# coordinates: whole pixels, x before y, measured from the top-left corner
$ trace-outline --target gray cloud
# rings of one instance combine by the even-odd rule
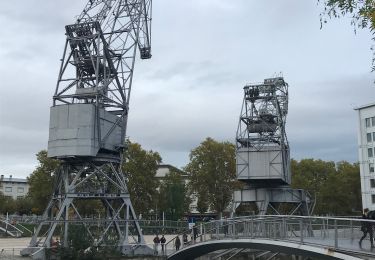
[[[248,82],[258,82],[281,71],[290,85],[290,102],[287,129],[293,158],[315,157],[330,160],[346,160],[355,161],[357,157],[357,142],[356,138],[357,122],[353,106],[373,102],[373,75],[369,73],[371,66],[371,35],[366,31],[360,31],[355,36],[347,19],[331,21],[320,31],[319,8],[314,1],[284,0],[246,1],[200,0],[182,1],[163,0],[153,2],[153,58],[146,61],[137,60],[134,78],[128,133],[131,139],[140,143],[146,148],[159,151],[165,162],[181,166],[187,163],[189,151],[209,136],[219,140],[234,141],[242,102],[243,86]],[[36,164],[35,154],[47,146],[49,110],[65,41],[64,26],[74,22],[74,18],[83,8],[85,1],[69,0],[60,1],[19,0],[11,2],[4,2],[0,11],[0,22],[7,25],[0,28],[0,74],[2,78],[0,86],[0,172],[24,177],[33,170]]]

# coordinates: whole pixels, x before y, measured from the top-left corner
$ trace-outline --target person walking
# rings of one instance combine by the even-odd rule
[[[181,244],[181,242],[179,236],[177,236],[175,240],[175,246],[177,252],[180,248]]]
[[[153,240],[154,244],[154,250],[157,255],[158,253],[158,246],[160,242],[160,240],[158,236],[159,235],[156,235]]]
[[[371,245],[371,248],[374,248],[373,239],[373,229],[372,224],[371,222],[363,221],[361,223],[361,231],[363,232],[363,236],[362,236],[359,241],[359,245],[362,249],[362,242],[366,237],[368,233],[369,235]],[[367,208],[366,207],[363,211],[362,219],[364,220],[368,220],[370,219],[369,214],[369,209]]]
[[[163,254],[165,254],[165,247],[166,239],[163,234],[160,240],[162,251]]]
[[[198,236],[198,230],[197,226],[194,226],[193,229],[193,235],[194,243],[196,243],[196,240]]]
[[[184,247],[187,245],[188,241],[188,234],[187,236],[186,231],[183,235],[183,241]]]

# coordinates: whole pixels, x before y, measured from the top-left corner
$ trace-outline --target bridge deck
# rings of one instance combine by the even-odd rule
[[[320,252],[321,256],[327,254],[331,257],[326,259],[358,259],[357,257],[369,259],[375,259],[375,249],[371,248],[370,242],[368,237],[362,242],[362,246],[359,245],[359,240],[362,235],[361,228],[364,220],[359,219],[316,217],[286,216],[265,216],[255,217],[249,218],[233,219],[225,221],[219,221],[203,224],[196,229],[200,231],[195,243],[191,243],[183,248],[183,252],[188,252],[186,259],[191,259],[192,252],[198,249],[202,252],[208,251],[201,246],[214,250],[234,248],[239,245],[242,248],[261,248],[268,251],[277,252],[281,250],[285,252],[292,250],[295,254],[311,256]],[[177,253],[174,247],[174,239],[167,244],[166,253],[171,259],[176,255],[183,256]],[[266,247],[259,246],[257,241],[262,240]],[[375,221],[364,221],[369,222],[375,225]],[[281,243],[285,243],[282,247],[278,248]],[[340,257],[333,256],[339,254]]]

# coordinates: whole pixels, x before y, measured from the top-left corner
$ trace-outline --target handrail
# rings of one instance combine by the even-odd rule
[[[28,232],[32,235],[33,233],[33,231],[32,231],[23,225],[19,223],[15,224],[19,226],[20,226],[20,227]]]
[[[231,239],[241,238],[252,239],[258,238],[285,241],[300,244],[308,244],[316,246],[330,248],[337,251],[348,251],[352,253],[370,253],[362,251],[358,246],[359,238],[363,235],[360,228],[367,225],[362,223],[368,223],[375,226],[375,220],[364,219],[359,217],[355,218],[341,217],[307,216],[285,215],[251,215],[253,216],[240,217],[216,220],[205,223],[201,223],[199,229],[201,230],[200,234],[197,234],[195,239],[190,240],[195,244],[203,241],[218,240],[223,239],[223,235]],[[175,244],[176,236],[165,244],[166,249]],[[353,239],[358,239],[358,240],[353,246]],[[186,247],[181,239],[181,247]],[[352,241],[349,246],[345,241]],[[175,253],[174,248],[168,253]],[[367,241],[364,246],[369,246]],[[370,252],[374,257],[375,253]]]
[[[15,226],[8,222],[0,219],[0,223],[2,223],[6,225],[7,226],[9,226],[19,232],[19,233],[23,234],[24,232],[19,229]],[[8,230],[5,232],[11,232],[12,234],[12,230]]]

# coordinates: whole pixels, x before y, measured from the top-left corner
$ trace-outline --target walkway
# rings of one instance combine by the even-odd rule
[[[198,230],[200,234],[195,241],[176,252],[174,245],[175,238],[167,243],[167,251],[168,259],[193,259],[198,256],[221,249],[238,248],[248,248],[265,250],[273,252],[284,252],[284,253],[317,257],[329,259],[375,259],[375,250],[371,250],[369,239],[363,241],[362,247],[358,244],[359,239],[362,235],[361,228],[362,219],[317,217],[289,216],[255,216],[249,217],[210,222],[199,226]],[[375,221],[368,221],[375,223]]]

